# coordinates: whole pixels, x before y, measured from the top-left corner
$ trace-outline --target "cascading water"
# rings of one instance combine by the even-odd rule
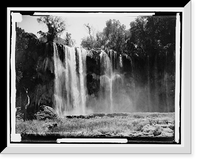
[[[65,58],[64,65],[62,62],[59,57],[58,53],[58,49],[56,43],[53,44],[54,54],[54,71],[55,75],[54,86],[54,106],[58,115],[62,117],[66,115],[80,115],[86,114],[86,108],[85,110],[86,100],[86,86],[85,88],[86,79],[85,74],[86,70],[85,57],[85,53],[79,49],[77,47],[77,52],[76,49],[72,47],[64,46],[64,50]],[[78,55],[78,61],[76,58],[76,51]],[[77,64],[79,68],[77,72]]]
[[[119,59],[119,63],[120,67],[123,67],[122,56],[120,53]]]
[[[55,76],[54,85],[54,106],[56,109],[57,114],[59,115],[63,114],[62,113],[63,108],[65,108],[64,104],[64,100],[63,99],[61,86],[62,84],[62,80],[64,79],[61,79],[62,73],[64,69],[63,68],[61,60],[59,59],[58,50],[56,45],[54,42],[53,46],[54,56],[53,55],[54,59],[54,72]]]
[[[110,103],[109,110],[112,114],[114,111],[114,107],[113,109],[114,101],[114,97],[113,84],[117,78],[118,78],[122,79],[120,75],[119,74],[115,72],[116,64],[116,53],[110,52],[109,51],[109,55],[102,51],[100,55],[100,60],[102,67],[101,65],[101,70],[103,70],[102,74],[103,74],[100,79],[100,81],[101,85],[105,85],[104,87],[108,88],[109,90],[109,97]],[[107,98],[106,94],[105,97],[106,98]]]
[[[86,74],[86,51],[80,50],[82,49],[77,49],[78,56],[79,60],[79,70],[80,86],[80,95],[81,103],[80,108],[81,106],[81,112],[82,114],[86,114],[86,107],[85,109],[86,105],[86,81],[85,83],[86,76],[85,78]]]
[[[78,48],[65,46],[61,49],[63,52],[59,54],[60,52],[56,43],[53,44],[54,54],[54,71],[55,75],[54,86],[54,106],[59,117],[63,117],[67,115],[84,115],[92,112],[95,105],[91,106],[89,100],[88,102],[86,98],[90,96],[87,93],[87,89],[86,74],[86,56],[91,57],[90,53],[82,48]],[[94,104],[98,103],[102,105],[100,110],[95,111],[100,112],[102,108],[106,112],[112,113],[118,111],[125,111],[124,108],[126,109],[128,108],[123,106],[124,105],[131,107],[130,101],[124,88],[124,81],[123,76],[118,69],[123,69],[123,65],[122,54],[118,58],[115,52],[111,51],[106,52],[102,50],[99,55],[100,71],[99,77],[101,86],[99,90],[100,94],[99,99],[92,99],[95,101]],[[98,75],[96,77],[95,82],[97,82]]]
[[[70,76],[67,77],[72,80],[70,81],[69,85],[71,85],[71,92],[70,92],[72,96],[72,101],[71,106],[72,104],[73,113],[76,114],[80,113],[81,115],[81,110],[79,110],[80,98],[80,94],[78,86],[79,82],[78,84],[78,78],[76,68],[76,61],[75,50],[76,49],[72,48],[66,46],[64,47],[68,49],[64,52],[68,52],[64,54],[66,58],[69,54],[69,58],[68,62],[70,70]]]

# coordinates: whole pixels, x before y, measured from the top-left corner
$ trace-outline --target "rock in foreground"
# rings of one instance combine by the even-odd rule
[[[39,120],[53,119],[57,118],[57,115],[53,108],[52,108],[48,106],[42,105],[40,111],[35,114],[35,115],[38,121]]]

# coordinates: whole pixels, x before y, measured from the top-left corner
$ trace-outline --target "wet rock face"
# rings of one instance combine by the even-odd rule
[[[99,54],[95,53],[94,57],[92,52],[90,52],[91,54],[86,57],[86,68],[87,76],[86,74],[87,84],[87,90],[89,95],[90,95],[94,94],[96,97],[98,90],[99,92],[100,82],[100,59]]]
[[[132,63],[131,59],[128,55],[122,54],[118,54],[112,50],[110,50],[104,51],[100,49],[94,50],[95,49],[88,51],[88,53],[86,57],[86,72],[87,84],[88,94],[90,95],[95,94],[93,95],[97,96],[100,89],[100,82],[101,76],[105,75],[105,70],[106,68],[104,62],[106,62],[106,57],[108,57],[112,64],[112,67],[113,71],[121,72],[127,74],[129,77],[132,70]],[[120,60],[120,56],[121,58],[121,63]]]

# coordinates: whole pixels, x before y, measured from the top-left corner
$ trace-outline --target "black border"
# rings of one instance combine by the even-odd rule
[[[194,118],[193,101],[193,95],[192,93],[192,98],[191,96],[192,102],[192,125],[192,142],[191,146],[193,147],[192,150],[192,154],[194,151]],[[163,7],[165,4],[165,7],[184,7],[186,4],[184,0],[184,5],[183,5],[183,1],[179,1],[179,3],[181,2],[182,4],[180,5],[175,4],[173,3],[169,3],[174,5],[166,5],[166,3],[164,3],[168,1],[159,1],[163,5],[156,5],[159,6]],[[4,146],[7,146],[7,127],[5,127],[4,130],[4,141],[1,142],[1,148],[0,150],[1,152],[3,148],[4,150]],[[193,57],[194,51],[194,43],[192,38],[192,65],[191,63],[192,67],[191,73],[192,79],[193,79],[194,75],[193,73],[194,73],[194,55]],[[1,121],[5,122],[6,125],[7,121],[7,113],[6,109],[2,109],[2,115],[4,115],[4,118],[1,118]],[[194,5],[192,2],[192,25],[195,25],[194,24]],[[146,4],[139,5],[134,6],[136,7],[154,7],[156,6],[155,4],[154,6],[152,2],[151,4],[153,5],[144,6]],[[105,155],[113,157],[112,156],[116,157],[119,156],[121,157],[121,154],[116,155],[110,154]],[[46,154],[42,156],[55,157],[55,155],[55,154],[51,155]],[[193,90],[194,86],[193,81],[195,80],[192,80],[192,86],[191,92],[193,93]],[[194,34],[194,29],[192,28],[192,33],[191,37],[193,38]],[[81,154],[76,154],[76,156],[77,156],[81,157],[85,155]],[[173,155],[178,157],[183,155],[184,154]],[[17,155],[9,154],[10,157],[15,156]],[[123,154],[123,156],[131,156],[128,154]],[[141,154],[144,156],[149,156],[149,154]],[[66,156],[72,157],[71,156],[73,157],[74,155],[70,155],[70,154]],[[7,36],[4,32],[6,39],[7,41]],[[98,155],[94,154],[90,156],[96,156]],[[4,51],[8,51],[7,50],[6,46],[4,46],[6,50]],[[7,96],[7,89],[5,89],[6,94]],[[3,156],[9,156],[7,155],[0,155]],[[56,155],[57,156],[64,156],[62,155]],[[121,3],[119,7],[123,7],[121,5]],[[5,79],[8,79],[7,78],[5,75]],[[25,156],[30,156],[29,154]],[[139,155],[134,155],[137,156],[141,156]],[[8,59],[5,57],[6,58],[5,61]],[[6,81],[6,82],[8,85],[7,80]],[[2,148],[2,144],[4,144],[3,146]],[[162,156],[164,155],[160,155],[158,156]],[[7,65],[6,68],[4,69],[7,69]],[[4,74],[7,74],[7,70],[6,73]],[[188,156],[189,155],[184,155],[186,156]],[[85,5],[81,6],[84,7],[84,6]],[[6,27],[8,28],[7,25]],[[6,101],[5,103],[7,104]],[[2,133],[1,136],[3,135]],[[32,154],[35,155],[37,154]],[[7,24],[6,22],[5,24]],[[193,27],[195,26],[191,26]],[[43,155],[39,155],[41,156]],[[19,6],[19,3],[18,4]],[[55,8],[55,5],[54,6]]]
[[[1,84],[2,82],[1,88],[2,92],[1,99],[1,118],[0,117],[1,131],[0,148],[0,154],[7,146],[7,130],[8,126],[7,121],[7,96],[9,92],[7,92],[8,84],[9,84],[7,80],[8,75],[9,71],[7,69],[7,32],[2,32],[1,35],[4,40],[5,41],[1,41],[2,46],[1,57],[1,77],[2,79]],[[6,31],[8,30],[6,29],[10,27],[7,27],[7,19],[6,15],[4,18],[2,15],[1,20],[2,18],[2,24],[6,24],[5,25],[2,29]],[[5,9],[1,9],[1,11],[6,12],[8,11]]]
[[[108,1],[101,1],[98,5],[96,1],[84,1],[78,3],[74,1],[68,2],[62,2],[62,4],[58,3],[47,3],[47,2],[43,4],[41,2],[36,4],[37,3],[32,3],[32,5],[30,1],[27,2],[29,3],[23,2],[20,5],[20,2],[9,4],[9,7],[23,7],[21,6],[28,7],[28,6],[35,7],[146,7],[144,8],[153,7],[183,7],[191,0],[185,0],[177,1],[177,2],[173,0],[162,1],[160,0],[153,0],[149,1],[137,1],[122,3],[116,1],[108,3]],[[38,6],[39,5],[41,6]]]
[[[180,122],[179,129],[179,142],[181,145],[181,139],[182,141],[181,137],[182,139],[181,132],[181,123],[182,125],[181,120],[181,108],[182,104],[181,106],[182,102],[181,98],[182,96],[181,97],[182,93],[182,45],[183,45],[182,43],[183,39],[182,41],[183,37],[183,29],[182,31],[183,27],[183,19],[182,21],[183,17],[183,13],[181,11],[180,14],[180,85],[179,100],[179,111],[180,109],[179,114],[179,119],[180,117],[179,124]]]
[[[96,13],[100,12],[107,13],[152,13],[152,12],[156,14],[153,16],[175,16],[177,12],[160,12],[151,11],[153,12],[147,11],[136,12],[132,11],[127,12],[119,11],[105,11],[99,10],[94,12],[92,11],[66,11],[42,11],[43,10],[39,11],[11,11],[12,14],[12,12],[16,13],[20,13],[24,15],[33,15],[34,17],[34,12],[40,12],[47,13],[48,16],[48,13],[57,13],[55,12],[64,13]],[[125,144],[171,144],[179,144],[181,143],[180,139],[178,143],[171,139],[174,139],[174,137],[170,138],[159,138],[151,139],[149,142],[147,141],[148,137],[141,137],[143,138],[138,137],[140,141],[136,142],[136,139],[138,138],[131,138],[127,137],[128,143]],[[32,142],[27,142],[27,143],[34,144],[48,143],[47,141],[43,141],[37,142],[38,141],[34,141]],[[39,136],[31,135],[30,134],[29,138],[31,137],[35,140],[36,136],[37,137],[42,140],[44,140],[44,138],[42,136],[38,135]],[[87,143],[67,143],[70,144],[87,144]],[[180,75],[181,75],[182,69],[181,63],[180,66]],[[179,97],[180,109],[181,111],[181,98],[180,99]],[[52,139],[50,139],[50,143],[54,143],[54,137],[52,141]],[[11,115],[10,117],[10,132],[11,130]],[[26,143],[26,140],[24,142],[23,137],[21,143]],[[182,56],[182,51],[180,49],[180,56]],[[15,143],[17,142],[12,142],[10,137],[10,143]],[[10,106],[10,115],[11,113],[11,104]],[[179,130],[181,131],[181,123],[180,126]],[[92,144],[98,144],[100,143],[90,143]],[[180,85],[181,83],[181,76],[180,77]],[[181,97],[181,89],[180,90],[180,97]],[[181,26],[182,26],[182,22],[180,21]],[[109,144],[116,144],[114,143],[108,143]],[[180,47],[182,47],[182,44],[180,44]],[[181,30],[181,35],[182,33],[182,27]],[[182,132],[179,132],[180,137],[181,137],[180,133]],[[181,36],[181,41],[182,39],[182,34]],[[104,138],[108,138],[106,137],[101,137]],[[87,138],[91,138],[93,137],[89,137]],[[107,143],[103,143],[103,144],[107,144]],[[181,60],[182,57],[179,59]],[[76,137],[77,139],[79,138],[77,137]],[[181,14],[180,17],[181,19]],[[111,137],[114,138],[116,137]],[[181,86],[179,87],[181,88]],[[83,138],[82,136],[81,138]],[[174,113],[175,115],[175,112]]]

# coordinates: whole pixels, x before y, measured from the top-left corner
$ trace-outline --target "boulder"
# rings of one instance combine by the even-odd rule
[[[162,132],[163,128],[162,130],[162,127],[154,125],[146,124],[148,125],[145,125],[142,129],[143,134],[153,135],[154,136],[159,136]]]
[[[35,115],[38,120],[40,120],[53,119],[57,118],[57,115],[54,109],[48,106],[44,105],[43,104],[40,108],[40,112],[39,110]]]
[[[174,131],[175,129],[175,127],[172,123],[171,125],[170,123],[169,128]]]
[[[159,126],[156,126],[156,130],[153,131],[153,135],[156,136],[157,136],[161,135],[163,128]]]
[[[152,125],[148,124],[144,126],[141,131],[144,132],[148,133],[151,132],[153,133],[154,130],[156,130],[156,127]]]

